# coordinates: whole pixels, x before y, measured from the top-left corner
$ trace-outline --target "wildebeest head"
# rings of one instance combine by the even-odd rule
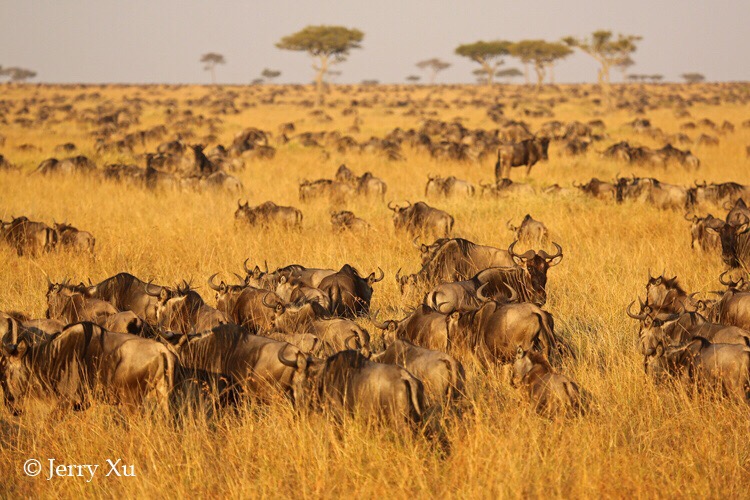
[[[537,140],[540,145],[540,147],[541,159],[545,161],[548,160],[548,149],[550,142],[550,138],[548,137],[543,137],[539,139],[537,139]]]
[[[650,276],[646,286],[646,300],[645,305],[649,306],[657,312],[674,313],[683,312],[687,297],[687,293],[683,290],[679,284],[676,276],[672,278],[667,278],[662,275],[655,277]]]
[[[417,274],[404,275],[400,276],[401,268],[399,268],[395,276],[396,282],[398,283],[401,294],[403,295],[409,291],[415,290],[418,284]]]
[[[664,321],[656,317],[656,311],[650,306],[641,302],[639,298],[641,308],[639,313],[633,313],[632,308],[634,301],[629,304],[626,310],[628,316],[640,322],[639,331],[639,342],[642,354],[647,357],[654,355],[657,345],[665,341],[665,335],[662,329]]]
[[[244,279],[245,285],[257,288],[266,289],[270,290],[275,289],[278,283],[278,277],[277,273],[270,273],[269,271],[267,262],[265,262],[265,272],[256,264],[252,269],[248,265],[249,258],[243,262],[243,267],[245,271],[246,275]]]
[[[516,357],[513,366],[513,372],[511,382],[513,386],[517,387],[521,385],[524,378],[535,368],[543,373],[552,371],[552,367],[544,355],[532,349],[525,349],[519,345],[516,352]]]
[[[29,387],[30,372],[28,365],[24,361],[31,343],[28,332],[20,331],[16,322],[11,317],[5,317],[8,326],[2,336],[2,344],[0,348],[0,386],[3,391],[4,403],[13,415],[20,415],[20,411],[15,403],[24,396]]]
[[[706,229],[711,232],[718,233],[722,248],[722,259],[724,263],[730,267],[739,267],[740,263],[737,254],[738,237],[743,234],[747,233],[750,229],[750,221],[737,225],[725,222],[718,219],[714,219],[706,224]]]
[[[544,290],[546,286],[548,269],[560,263],[563,257],[562,249],[559,244],[552,242],[556,249],[556,253],[552,255],[547,254],[543,249],[538,252],[530,250],[521,255],[514,253],[514,249],[518,241],[516,240],[508,247],[508,252],[516,264],[526,270],[530,278],[534,290]]]
[[[670,376],[678,375],[682,371],[691,363],[694,357],[698,356],[703,348],[709,346],[710,342],[704,338],[700,337],[694,337],[691,341],[679,346],[668,346],[665,342],[661,341],[656,344],[653,354],[645,357],[644,362],[644,368],[647,374],[651,376],[658,382],[663,380]]]
[[[406,201],[407,205],[405,206],[400,206],[400,204],[395,204],[391,201],[387,204],[388,208],[394,212],[394,221],[399,219],[403,214],[407,213],[407,210],[413,206],[408,200]]]

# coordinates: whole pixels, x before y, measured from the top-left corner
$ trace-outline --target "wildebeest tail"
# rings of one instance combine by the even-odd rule
[[[143,328],[143,323],[141,319],[136,317],[129,321],[126,327],[126,332],[136,335],[141,335]]]
[[[405,384],[409,406],[410,418],[415,422],[419,422],[422,418],[424,407],[424,392],[422,382],[412,376],[402,377]]]
[[[553,328],[550,320],[545,312],[539,313],[534,312],[539,321],[541,332],[541,339],[546,348],[546,355],[551,361],[553,354],[557,357],[557,343],[554,334]]]
[[[446,358],[442,360],[444,362],[449,373],[449,386],[447,390],[446,396],[449,401],[455,400],[463,396],[464,392],[464,382],[465,376],[463,366],[459,362],[452,358]]]
[[[330,314],[336,316],[341,314],[338,310],[343,309],[342,296],[340,287],[338,284],[334,283],[328,290],[329,305],[330,309]]]

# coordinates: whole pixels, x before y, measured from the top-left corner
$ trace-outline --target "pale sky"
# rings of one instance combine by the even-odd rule
[[[277,50],[274,45],[281,37],[311,24],[338,24],[364,31],[363,49],[352,51],[348,61],[336,67],[344,73],[334,81],[354,84],[366,79],[377,79],[384,83],[403,82],[409,74],[420,74],[414,63],[436,56],[454,64],[437,78],[442,83],[471,83],[476,65],[453,54],[457,45],[478,40],[540,38],[555,40],[567,35],[583,36],[599,28],[644,36],[634,57],[636,64],[631,73],[663,74],[667,80],[679,80],[680,73],[698,71],[713,81],[750,81],[750,0],[501,0],[378,0],[364,1],[308,0],[246,1],[232,0],[0,0],[0,66],[23,66],[38,72],[39,82],[126,83],[210,83],[210,76],[199,62],[200,55],[207,52],[224,53],[228,64],[216,68],[219,83],[249,83],[266,67],[283,71],[278,83],[308,83],[312,78],[311,59],[302,53]],[[585,55],[577,54],[557,65],[555,73],[558,82],[595,81],[596,63]],[[504,67],[521,66],[509,57]]]

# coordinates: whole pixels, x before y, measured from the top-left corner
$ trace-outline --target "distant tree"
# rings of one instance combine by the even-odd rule
[[[620,70],[623,81],[626,77],[626,73],[630,67],[632,67],[636,62],[629,56],[618,63],[616,67]]]
[[[572,51],[566,44],[553,42],[549,42],[542,40],[523,40],[510,45],[510,53],[521,60],[525,65],[532,64],[535,70],[537,77],[537,88],[541,88],[548,70],[551,70],[552,66],[556,61],[564,58],[570,55]]]
[[[7,77],[10,81],[15,82],[23,82],[29,79],[31,79],[37,76],[37,72],[23,68],[17,67],[8,67],[6,68],[0,67],[0,77]]]
[[[211,52],[205,54],[201,57],[200,62],[205,63],[204,70],[211,72],[212,85],[216,83],[215,70],[215,66],[218,64],[222,64],[222,65],[226,63],[224,56],[220,54]]]
[[[318,96],[318,103],[322,105],[324,98],[324,78],[330,70],[330,66],[345,61],[352,49],[360,48],[364,35],[360,30],[337,26],[319,25],[321,26],[309,26],[296,33],[282,38],[276,45],[279,49],[306,52],[317,60],[317,64],[313,64],[313,69],[317,72],[315,80]]]
[[[680,76],[687,82],[685,83],[699,83],[705,81],[705,77],[703,74],[699,73],[692,72],[690,73],[685,73]]]
[[[437,58],[433,58],[431,59],[425,60],[417,63],[416,66],[421,69],[426,71],[430,71],[430,84],[434,83],[437,75],[439,72],[444,70],[451,66],[451,64],[447,62],[441,60]]]
[[[266,68],[262,71],[261,76],[267,80],[271,81],[280,76],[281,75],[281,71],[273,70]]]
[[[257,78],[251,81],[252,86],[253,85],[259,85],[264,83],[266,81],[262,78]]]
[[[641,81],[644,79],[643,75],[637,74],[629,74],[625,77],[629,80],[632,81]]]
[[[488,86],[492,86],[494,74],[497,70],[504,62],[501,57],[509,54],[510,42],[497,40],[488,42],[482,41],[478,41],[473,43],[460,45],[455,50],[456,54],[469,59],[481,65],[481,72],[484,73],[484,81]],[[474,74],[478,74],[475,70]]]
[[[643,37],[632,35],[626,35],[618,34],[616,39],[611,31],[603,30],[592,32],[591,36],[585,39],[580,39],[572,37],[567,37],[562,40],[570,47],[577,48],[594,58],[600,65],[597,76],[597,80],[599,84],[610,84],[610,69],[614,66],[621,64],[627,59],[636,51],[636,42],[640,41]]]
[[[659,74],[655,74],[653,75],[649,75],[647,78],[651,80],[652,83],[657,83],[663,80],[663,75]]]
[[[417,75],[410,75],[406,77],[406,79],[407,81],[416,83],[417,82],[421,79],[421,77]]]
[[[509,68],[500,70],[495,73],[496,78],[505,79],[515,78],[523,76],[523,72],[516,68]]]
[[[368,86],[377,85],[380,83],[379,80],[375,79],[364,79],[366,80],[362,80],[361,84],[364,85]]]

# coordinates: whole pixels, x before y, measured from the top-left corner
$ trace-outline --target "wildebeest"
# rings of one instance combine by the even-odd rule
[[[231,400],[239,396],[251,396],[261,400],[267,400],[279,393],[291,397],[297,403],[306,365],[306,356],[297,347],[285,342],[251,334],[244,327],[229,324],[216,327],[209,331],[193,336],[186,335],[180,338],[177,349],[179,360],[186,377],[194,377],[200,380],[205,380],[221,392],[220,396],[224,401]]]
[[[739,184],[734,182],[714,183],[709,184],[705,181],[700,185],[696,180],[695,187],[688,189],[688,205],[692,206],[704,203],[710,203],[722,206],[726,204],[735,204],[740,199],[745,199],[750,200],[750,186]]]
[[[394,226],[397,231],[404,231],[414,236],[421,234],[435,234],[441,236],[449,236],[452,230],[454,223],[454,218],[444,211],[431,207],[423,202],[418,202],[412,205],[411,203],[404,207],[397,205],[393,205],[389,201],[388,208],[394,212],[393,218]]]
[[[534,291],[529,281],[524,282],[523,277],[519,278],[524,270],[515,268],[491,268],[481,271],[469,280],[441,283],[428,292],[424,298],[424,304],[431,308],[444,314],[449,314],[455,311],[463,312],[475,310],[488,300],[494,300],[508,302],[529,301],[541,305],[545,303],[544,291]],[[524,294],[519,294],[518,289],[526,290]]]
[[[185,282],[172,290],[160,286],[156,292],[151,291],[147,284],[146,292],[151,295],[158,296],[156,311],[157,321],[160,327],[169,331],[183,333],[208,331],[213,328],[229,322],[227,316],[221,311],[206,304],[198,293],[191,289],[188,283]]]
[[[58,243],[63,247],[67,247],[74,250],[87,252],[93,255],[95,246],[95,237],[89,232],[80,230],[73,226],[66,223],[55,223],[53,227],[54,231],[57,233]]]
[[[417,346],[404,339],[392,339],[384,351],[371,357],[371,361],[401,366],[407,370],[424,384],[425,399],[428,406],[447,404],[465,396],[465,372],[462,364],[454,358],[446,353]]]
[[[370,225],[367,221],[355,216],[353,212],[349,211],[331,211],[331,222],[334,230],[339,232],[346,231],[350,231],[356,233],[362,233],[367,231],[370,229]]]
[[[471,197],[475,195],[476,191],[476,187],[471,183],[467,181],[458,179],[454,176],[445,177],[429,175],[425,190],[425,197],[431,196],[435,197],[442,196],[446,197],[461,196]]]
[[[3,338],[0,360],[0,384],[3,388],[5,403],[14,414],[21,413],[16,403],[30,392],[41,397],[51,397],[56,400],[59,406],[86,409],[90,394],[102,395],[106,401],[138,408],[152,399],[165,415],[169,413],[168,398],[173,387],[176,358],[165,346],[155,341],[128,334],[110,332],[92,323],[77,323],[66,327],[62,332],[49,338],[35,343],[23,332],[15,338]]]
[[[387,331],[387,336],[396,339],[404,339],[414,344],[428,349],[446,352],[450,346],[450,340],[448,334],[448,320],[449,316],[438,312],[421,303],[407,316],[401,320],[388,320],[381,323],[373,323],[379,328]]]
[[[546,137],[540,138],[535,137],[511,144],[501,144],[498,148],[497,157],[497,161],[495,165],[495,176],[497,181],[506,178],[510,178],[510,173],[511,167],[515,167],[526,166],[526,175],[528,176],[533,166],[540,161],[546,161],[548,158],[548,148],[550,139]]]
[[[42,222],[31,221],[25,216],[14,218],[9,222],[0,221],[0,236],[13,248],[14,248],[19,256],[26,254],[35,255],[40,251],[49,252],[55,248],[58,242],[58,236],[54,229]]]
[[[271,331],[273,327],[273,311],[264,305],[264,301],[273,304],[281,303],[281,299],[272,291],[257,288],[243,284],[237,285],[226,284],[223,280],[218,284],[214,283],[217,274],[211,276],[208,281],[210,288],[217,292],[216,299],[218,311],[222,312],[229,321],[245,327],[252,333],[263,333]]]
[[[547,417],[566,415],[579,414],[584,411],[584,400],[582,392],[574,381],[563,375],[554,372],[547,359],[540,353],[518,347],[515,361],[513,367],[513,385],[520,387],[524,390],[531,405],[536,412]]]
[[[268,201],[254,207],[250,207],[248,201],[243,205],[238,200],[238,208],[235,213],[235,219],[245,222],[252,226],[268,227],[272,225],[276,225],[289,228],[301,226],[303,216],[301,211],[293,207],[281,206],[276,205],[274,202]]]
[[[317,287],[329,297],[330,310],[333,315],[345,317],[353,317],[361,315],[368,315],[373,290],[372,285],[382,280],[384,276],[383,270],[379,269],[380,273],[378,278],[374,272],[363,278],[356,269],[346,263],[339,271],[322,279]]]
[[[587,184],[576,184],[574,181],[573,186],[579,189],[584,193],[588,194],[598,199],[607,200],[615,200],[617,197],[617,186],[614,184],[602,181],[597,178],[592,178]]]
[[[510,219],[507,223],[507,227],[515,233],[516,238],[522,245],[533,246],[537,246],[546,245],[548,241],[548,231],[543,222],[533,219],[530,214],[526,214],[524,218],[519,226],[513,226]]]
[[[551,315],[533,303],[509,304],[502,304],[492,301],[488,301],[476,310],[462,313],[455,312],[448,316],[448,336],[452,345],[466,348],[474,352],[483,363],[509,363],[515,358],[517,346],[521,346],[525,350],[534,349],[544,354],[548,359],[559,354],[559,346],[553,330],[554,323]]]
[[[327,311],[331,310],[329,296],[322,290],[305,285],[302,281],[294,277],[288,278],[285,276],[281,276],[276,287],[276,294],[286,303],[296,304],[300,305],[309,302],[314,302],[318,304]]]
[[[305,180],[300,182],[299,187],[299,197],[300,201],[308,201],[318,198],[327,198],[330,203],[340,204],[346,201],[355,194],[355,189],[346,183],[327,179],[320,179],[315,181],[309,181]]]
[[[617,188],[617,201],[629,200],[635,200],[649,203],[660,209],[677,209],[681,210],[685,209],[688,204],[687,191],[685,187],[665,183],[653,178],[640,178],[634,177],[629,181],[625,178],[618,179]]]
[[[107,321],[108,317],[117,314],[118,310],[108,302],[100,299],[88,298],[82,293],[71,290],[66,284],[57,284],[49,282],[46,296],[48,307],[46,314],[47,318],[60,320],[68,324],[89,321],[101,326]]]
[[[708,227],[718,227],[722,221],[713,217],[710,213],[706,217],[699,217],[695,215],[691,217],[686,215],[685,219],[691,222],[690,232],[691,238],[691,247],[693,250],[710,251],[721,249],[721,243],[719,235],[712,231],[708,231]]]
[[[387,184],[381,179],[366,171],[362,176],[356,176],[346,165],[342,164],[337,171],[335,175],[335,179],[340,182],[345,182],[352,186],[356,189],[357,194],[367,196],[377,196],[383,199],[387,191]]]
[[[731,268],[740,267],[747,268],[750,264],[750,212],[741,198],[728,213],[725,220],[713,219],[710,224],[706,224],[706,229],[710,232],[718,234],[721,244],[723,261]]]
[[[424,391],[422,383],[405,369],[399,366],[372,362],[356,351],[349,350],[337,353],[325,360],[310,360],[306,368],[306,399],[311,407],[324,409],[332,412],[335,417],[341,419],[347,414],[353,414],[375,418],[383,418],[394,423],[402,422],[413,425],[421,421],[424,409]]]
[[[332,269],[308,268],[301,265],[295,264],[286,266],[278,269],[273,272],[269,272],[266,264],[266,271],[263,273],[257,265],[251,270],[247,265],[248,258],[243,264],[246,274],[245,283],[251,286],[273,290],[278,286],[281,277],[285,277],[289,280],[295,279],[307,286],[314,288],[319,288],[321,281],[326,277],[337,273]]]
[[[490,196],[501,197],[523,195],[534,195],[535,191],[534,187],[526,183],[515,182],[508,178],[497,179],[496,184],[488,184],[480,183],[482,190],[482,196]]]
[[[678,346],[666,346],[661,343],[657,345],[653,355],[647,356],[645,362],[645,371],[658,380],[670,375],[675,376],[684,376],[693,382],[722,388],[728,395],[750,405],[750,349],[747,345],[727,344],[713,344],[704,338],[698,337],[686,343]]]

